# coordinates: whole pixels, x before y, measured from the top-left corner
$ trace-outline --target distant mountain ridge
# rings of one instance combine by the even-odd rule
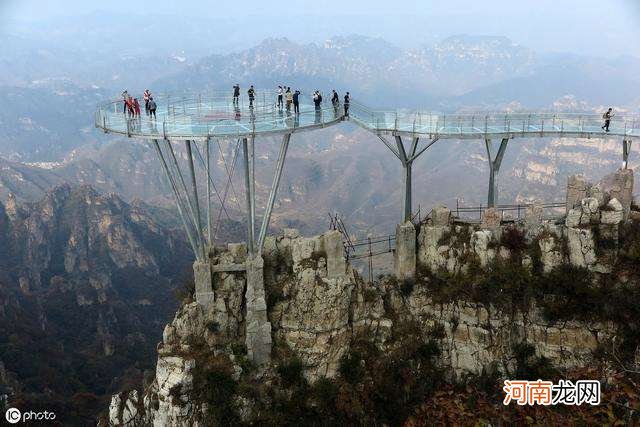
[[[329,39],[322,44],[298,44],[286,38],[271,38],[250,49],[225,55],[214,55],[204,58],[174,75],[158,80],[157,85],[172,90],[228,89],[235,83],[269,88],[282,83],[305,90],[337,88],[341,91],[350,90],[355,97],[375,105],[387,107],[415,107],[449,109],[472,105],[490,105],[492,109],[513,102],[534,108],[549,106],[552,97],[576,95],[593,105],[612,103],[638,108],[640,100],[640,90],[635,89],[640,81],[640,59],[629,57],[624,61],[619,58],[592,58],[577,56],[542,55],[502,37],[452,36],[434,45],[410,50],[400,48],[378,38],[354,35]],[[486,88],[496,87],[496,96],[488,97]],[[544,97],[535,96],[548,92]]]

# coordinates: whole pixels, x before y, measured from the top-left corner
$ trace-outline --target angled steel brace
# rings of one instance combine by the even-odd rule
[[[208,186],[212,187],[218,199],[221,204],[221,212],[224,212],[228,219],[232,219],[231,218],[224,204],[224,202],[220,195],[218,190],[211,176],[209,176],[208,181]],[[206,168],[206,164],[205,160],[199,150],[197,143],[194,143],[195,151],[202,165]]]
[[[490,171],[489,178],[488,201],[488,207],[494,207],[497,199],[497,176],[508,144],[509,138],[503,138],[500,144],[497,154],[493,158],[491,139],[485,139],[485,144],[489,162]]]
[[[628,162],[631,150],[632,142],[632,140],[628,139],[629,140],[625,139],[623,141],[623,168],[626,169],[628,168]]]
[[[241,140],[239,138],[236,143],[235,149],[233,151],[232,163],[231,170],[224,168],[227,170],[228,180],[226,183],[224,193],[222,199],[222,203],[223,207],[226,202],[230,186],[237,201],[238,206],[238,210],[241,211],[240,202],[231,184],[232,178],[235,172],[235,167],[237,162],[240,145]],[[214,240],[217,236],[218,229],[219,229],[222,212],[222,209],[218,211],[216,220],[216,224],[213,236]],[[217,142],[222,155],[222,151],[218,140]],[[226,167],[226,161],[225,164]]]
[[[411,162],[413,160],[413,156],[415,156],[415,154],[419,140],[419,137],[415,137],[412,139],[412,143],[409,156]]]
[[[410,159],[410,161],[412,161],[416,159],[425,151],[429,148],[439,140],[439,138],[437,135],[435,138],[431,140],[428,144],[415,154],[414,153]]]
[[[181,170],[179,166],[173,149],[170,141],[165,139],[165,142],[174,164],[176,172],[182,186],[182,190],[184,190],[188,203],[187,203],[194,226],[198,227],[197,226],[198,222],[195,212],[196,212],[196,207],[191,199],[190,193],[187,188]],[[199,244],[200,252],[204,252],[204,247],[202,239],[201,230],[197,228],[197,241]]]
[[[277,162],[273,180],[265,213],[262,222],[258,240],[258,254],[261,254],[269,224],[282,173],[288,147],[291,136],[291,134],[286,134],[283,138]]]
[[[196,257],[199,258],[199,254],[198,247],[192,233],[191,228],[188,223],[185,216],[183,202],[173,177],[165,160],[161,150],[157,139],[153,139],[153,143],[162,166],[173,190],[179,215],[182,221],[186,231],[188,239]]]
[[[399,160],[401,160],[397,150],[382,136],[380,135],[376,135]]]

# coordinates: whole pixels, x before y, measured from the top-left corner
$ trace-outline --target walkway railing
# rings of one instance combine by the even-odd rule
[[[458,201],[456,201],[456,209],[452,213],[456,221],[466,223],[481,223],[485,212],[488,207],[483,205],[475,206],[460,206]],[[493,208],[500,212],[502,221],[520,221],[524,219],[524,215],[528,208],[534,206],[534,204],[507,204],[505,205],[497,205]],[[543,211],[543,220],[553,220],[558,219],[564,216],[566,208],[566,203],[561,202],[549,203],[541,204]]]

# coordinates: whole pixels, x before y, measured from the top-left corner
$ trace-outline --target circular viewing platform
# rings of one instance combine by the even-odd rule
[[[141,95],[139,99],[142,114],[134,118],[126,112],[123,99],[114,100],[99,104],[95,116],[95,126],[107,133],[115,133],[137,138],[152,139],[164,138],[173,139],[200,139],[212,137],[244,137],[258,134],[287,133],[324,127],[341,121],[343,117],[343,110],[341,106],[333,106],[328,100],[324,100],[320,108],[316,108],[310,96],[299,94],[299,113],[295,114],[293,103],[288,110],[284,99],[282,108],[277,106],[277,93],[270,91],[256,91],[255,99],[251,103],[245,92],[235,102],[230,91],[223,93],[176,95],[161,95],[153,97],[157,107],[155,119],[144,112],[144,103]]]

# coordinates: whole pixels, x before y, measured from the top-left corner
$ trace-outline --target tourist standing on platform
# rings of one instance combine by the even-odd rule
[[[128,102],[127,102],[129,97],[127,89],[122,92],[123,101],[124,99],[123,108],[123,114],[126,114],[128,107]]]
[[[614,109],[610,108],[603,114],[604,124],[602,128],[605,132],[609,132],[610,123],[615,114],[614,115],[613,110]]]
[[[237,84],[233,86],[233,103],[237,105],[238,103],[239,98],[240,94],[240,86],[241,85]]]
[[[150,96],[149,99],[148,108],[149,106],[149,115],[154,119],[156,119],[156,110],[157,106],[152,96]]]
[[[148,106],[151,95],[150,91],[147,89],[146,88],[143,94],[143,98],[145,107],[145,112],[148,117],[149,114],[149,106]]]
[[[134,98],[133,102],[134,110],[134,116],[139,118],[141,114],[141,108],[139,103],[138,98]]]
[[[339,96],[335,89],[333,90],[332,91],[332,96],[331,101],[334,111],[334,115],[337,119],[338,115],[339,107]]]
[[[287,87],[287,89],[285,93],[286,108],[287,112],[290,112],[291,108],[291,105],[293,101],[293,95],[290,87]]]
[[[253,104],[255,97],[255,90],[253,85],[251,85],[247,92],[249,99],[249,107],[252,108],[253,108]]]
[[[277,91],[277,107],[280,109],[282,109],[283,105],[283,96],[284,90],[283,92],[283,87],[279,85]]]
[[[125,102],[126,102],[126,105],[129,117],[133,117],[135,112],[135,109],[133,99],[131,96],[128,96]]]
[[[313,95],[313,100],[316,111],[317,110],[321,109],[322,97],[319,91],[316,90]]]
[[[294,112],[295,114],[299,114],[299,98],[300,92],[297,90],[293,93],[292,98],[294,108]]]
[[[346,92],[345,96],[344,97],[344,115],[348,117],[349,116],[349,112],[350,96],[349,92]]]

